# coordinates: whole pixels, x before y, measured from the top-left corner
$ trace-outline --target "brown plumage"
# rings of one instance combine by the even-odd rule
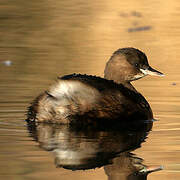
[[[89,75],[73,74],[64,76],[58,78],[57,82],[46,91],[36,98],[29,108],[28,115],[28,120],[31,121],[43,122],[60,123],[70,123],[78,119],[85,121],[94,121],[98,119],[112,119],[127,120],[142,119],[144,120],[153,118],[151,109],[148,103],[142,95],[136,91],[130,82],[143,77],[148,74],[162,76],[163,74],[151,68],[148,63],[146,55],[142,52],[133,48],[124,48],[116,51],[109,60],[106,65],[104,78]]]

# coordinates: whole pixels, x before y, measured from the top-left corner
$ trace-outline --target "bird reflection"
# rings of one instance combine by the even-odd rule
[[[118,157],[114,158],[111,165],[106,165],[104,168],[105,172],[108,177],[108,180],[146,180],[149,173],[157,171],[162,170],[162,166],[147,166],[143,164],[143,159],[140,158],[129,152],[123,152],[125,153],[121,153]]]
[[[126,128],[124,125],[116,127],[97,127],[91,126],[81,127],[78,125],[68,125],[46,124],[42,123],[36,124],[28,124],[28,128],[31,135],[39,144],[41,148],[47,151],[51,151],[54,155],[56,167],[74,170],[83,170],[95,168],[104,166],[105,173],[107,174],[109,180],[141,180],[147,179],[147,175],[151,172],[156,171],[162,168],[158,166],[154,166],[148,167],[143,164],[143,160],[130,152],[140,147],[142,142],[144,142],[148,134],[152,127],[153,121],[140,121],[142,122],[130,123],[126,124]]]

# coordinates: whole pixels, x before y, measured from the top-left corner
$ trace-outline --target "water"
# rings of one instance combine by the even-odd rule
[[[73,1],[40,1],[8,0],[1,2],[0,9],[0,93],[0,140],[1,144],[0,151],[0,179],[16,180],[27,179],[81,179],[113,179],[111,175],[129,168],[121,164],[125,161],[131,162],[137,157],[145,160],[139,164],[158,166],[162,165],[164,169],[150,174],[147,179],[151,180],[162,179],[175,180],[180,178],[180,167],[179,163],[180,151],[180,139],[179,134],[180,128],[179,117],[180,119],[179,107],[180,98],[179,93],[180,87],[179,74],[180,60],[179,62],[180,36],[179,12],[180,6],[179,1],[129,1],[83,1],[79,0]],[[46,138],[36,138],[39,131],[34,135],[29,132],[24,121],[26,117],[26,109],[29,104],[39,93],[47,88],[58,76],[75,72],[103,76],[104,65],[113,51],[121,47],[129,46],[139,48],[147,54],[150,64],[167,75],[163,78],[151,77],[146,77],[133,83],[137,89],[144,95],[151,105],[155,118],[159,120],[154,122],[153,129],[149,133],[144,143],[141,142],[142,138],[135,138],[132,145],[141,144],[141,148],[134,149],[129,153],[122,154],[116,158],[114,154],[117,149],[124,147],[120,140],[128,137],[133,133],[125,134],[110,132],[102,130],[75,133],[74,131],[68,131],[68,127],[56,132],[61,138],[61,142],[55,142],[54,136],[49,140],[51,127],[45,127],[44,133]],[[78,170],[74,171],[63,168],[56,168],[55,159],[56,155],[52,151],[52,147],[59,147],[58,143],[67,145],[69,153],[79,152],[78,156],[83,155],[83,147],[89,149],[89,157],[99,151],[106,153],[113,164],[107,166],[107,158],[105,165],[99,168],[87,170]],[[113,151],[105,151],[110,143]],[[69,136],[74,142],[68,141]],[[99,142],[104,143],[100,147]],[[116,136],[121,138],[117,141]],[[105,162],[101,159],[100,163]]]

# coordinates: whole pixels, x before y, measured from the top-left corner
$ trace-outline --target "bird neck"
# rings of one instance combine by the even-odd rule
[[[118,84],[122,84],[122,85],[130,90],[135,91],[133,92],[137,92],[137,91],[129,81],[126,81],[122,79],[117,79],[113,77],[110,76],[110,77],[106,75],[104,75],[104,78],[109,80],[113,80],[114,82]]]
[[[124,82],[120,84],[123,84],[124,87],[128,88],[128,89],[133,91],[136,92],[138,91],[134,88],[134,86],[129,82]]]

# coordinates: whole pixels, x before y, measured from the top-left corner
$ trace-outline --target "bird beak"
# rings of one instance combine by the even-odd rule
[[[163,170],[163,166],[148,166],[146,168],[145,166],[142,170],[138,171],[144,173],[149,173],[157,171]]]
[[[150,67],[148,67],[145,69],[140,68],[140,70],[144,75],[148,75],[159,76],[164,76],[164,74],[156,70],[149,66]]]

